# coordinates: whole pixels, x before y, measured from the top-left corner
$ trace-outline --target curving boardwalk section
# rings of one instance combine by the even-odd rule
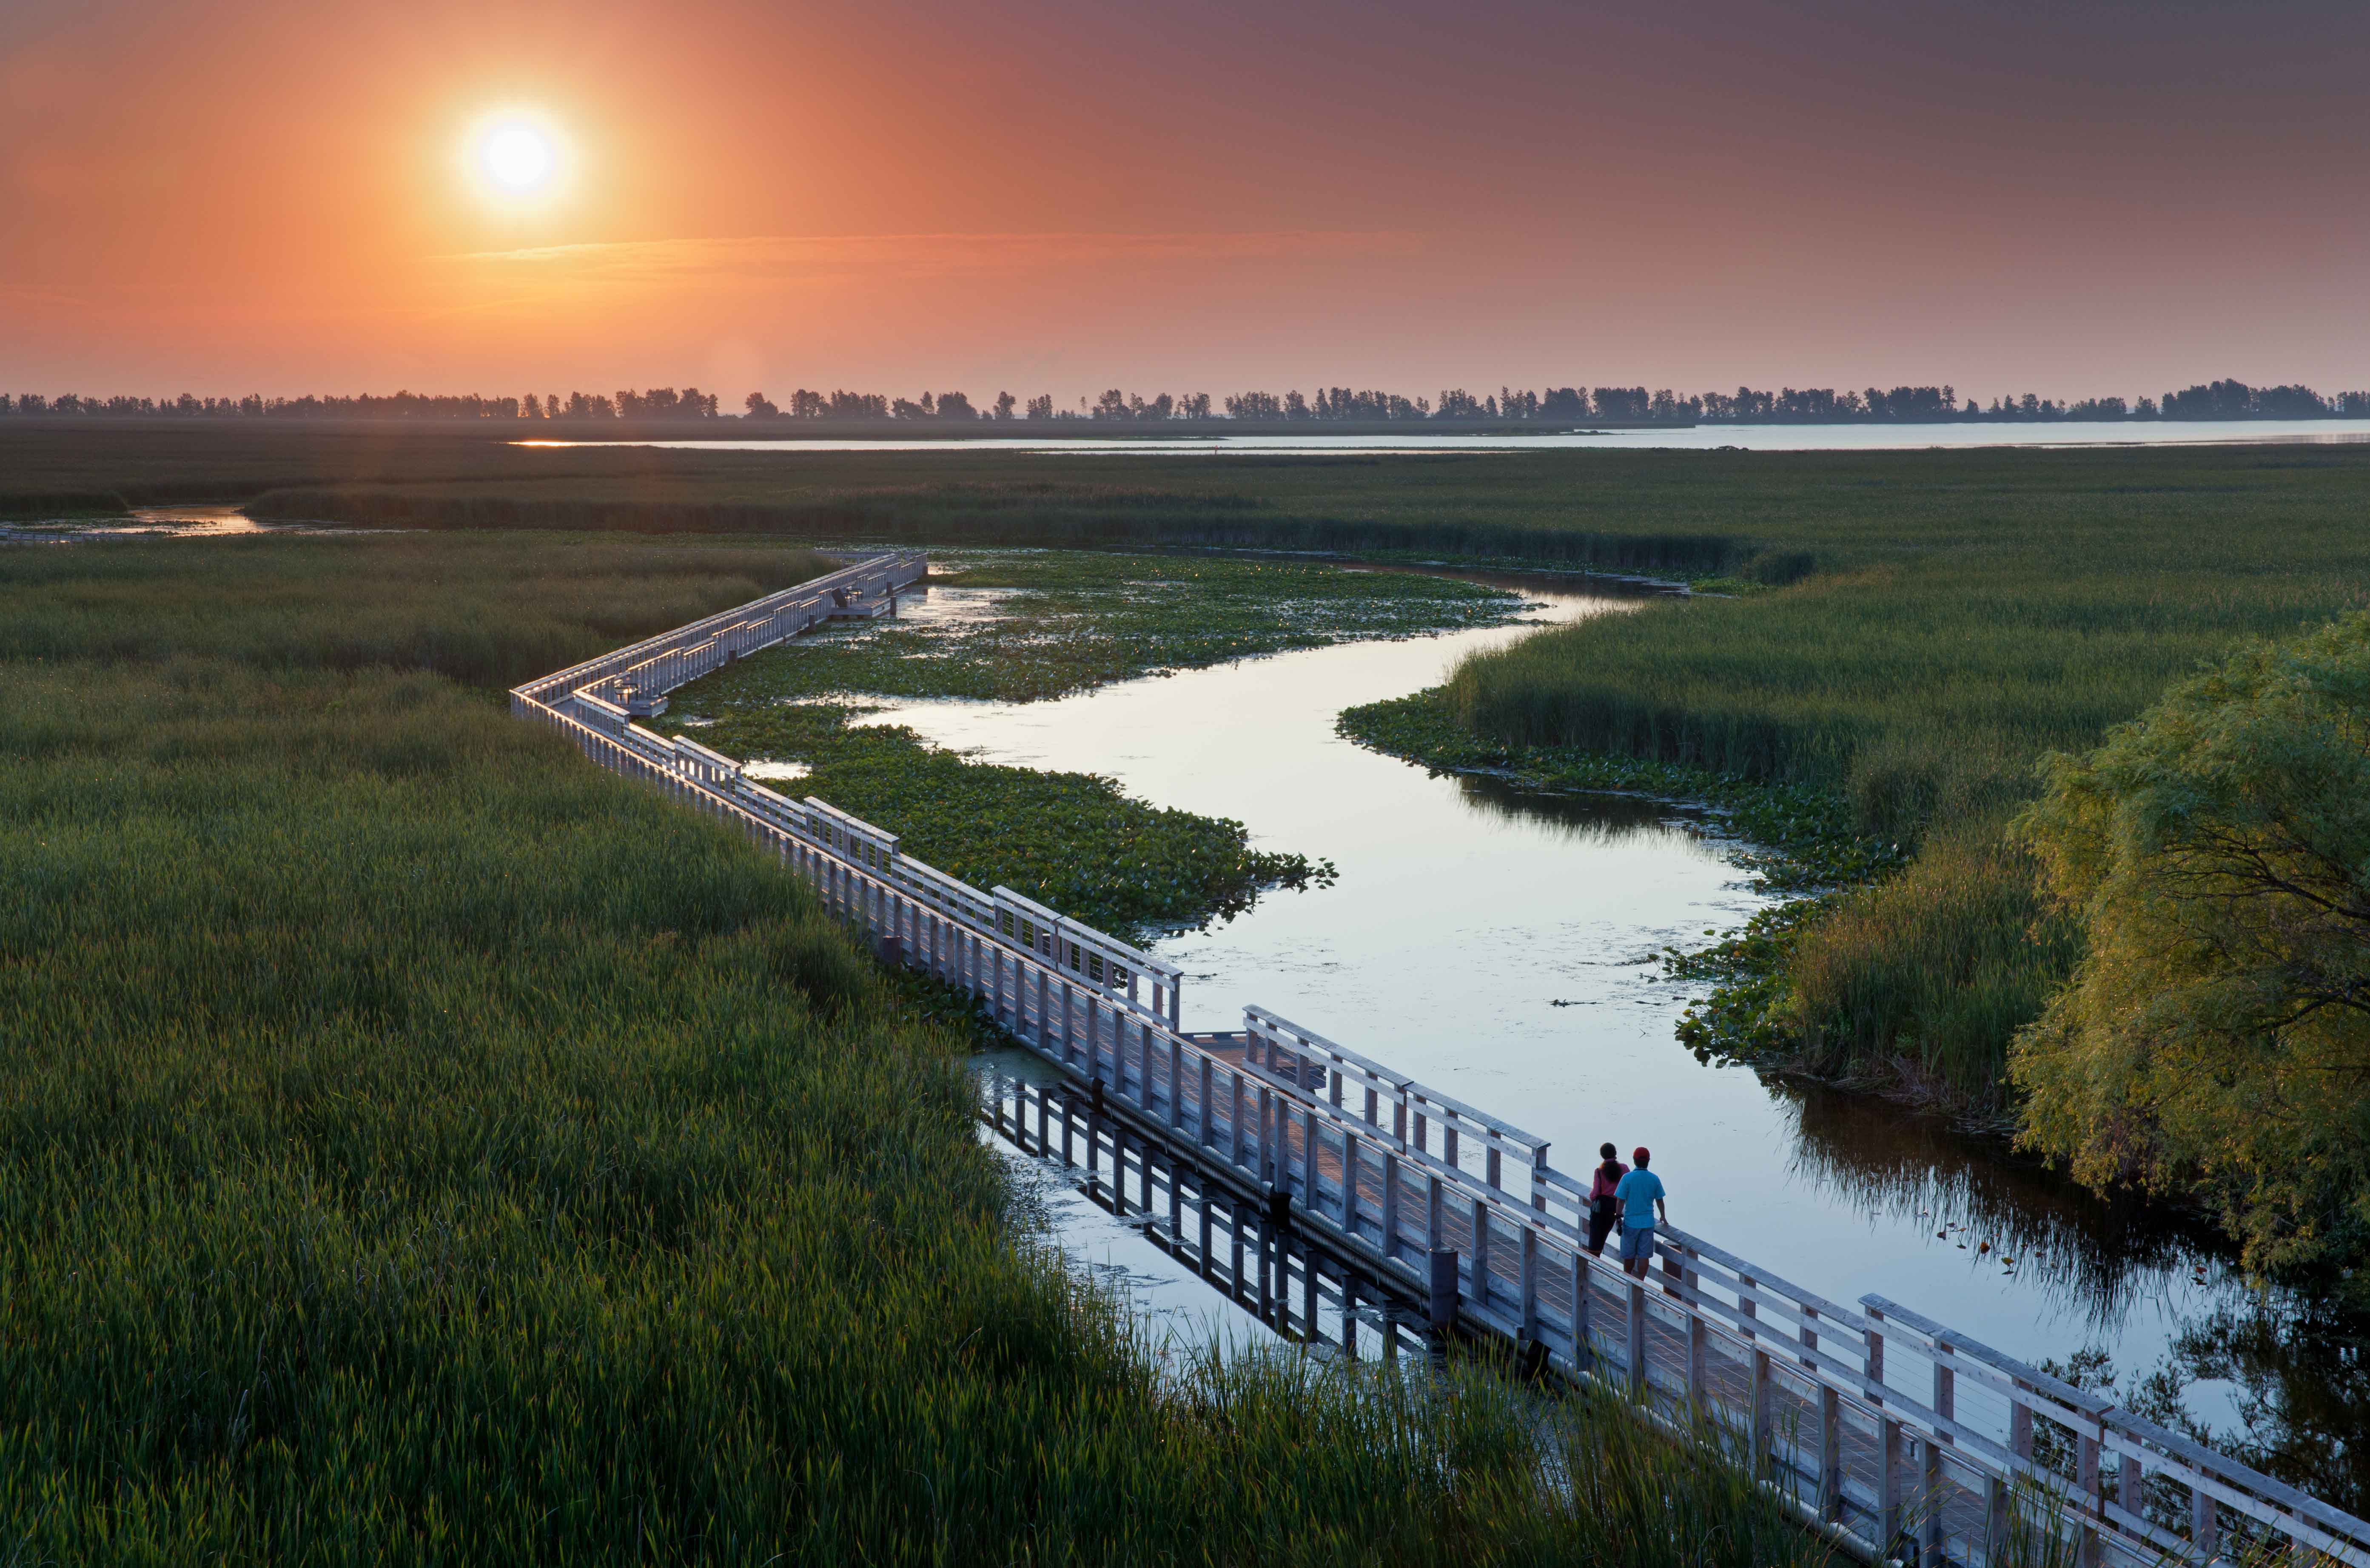
[[[2370,1525],[1880,1297],[1833,1303],[1704,1240],[1665,1229],[1657,1274],[1644,1283],[1586,1253],[1586,1184],[1552,1166],[1547,1141],[1259,1007],[1240,1033],[1183,1034],[1179,968],[1002,887],[981,891],[900,853],[897,838],[816,799],[792,800],[745,777],[733,759],[634,722],[663,710],[666,692],[745,655],[837,620],[894,613],[897,597],[926,575],[925,556],[883,555],[516,688],[512,712],[564,734],[598,763],[661,788],[764,843],[870,937],[882,958],[916,967],[978,997],[1005,1028],[1091,1098],[1089,1160],[1106,1126],[1117,1172],[1124,1133],[1164,1162],[1180,1247],[1186,1173],[1197,1188],[1206,1254],[1214,1205],[1253,1206],[1325,1247],[1368,1292],[1426,1302],[1459,1332],[1504,1341],[1567,1376],[1612,1380],[1655,1418],[1723,1448],[1858,1555],[1939,1568],[2031,1556],[2052,1537],[2085,1563],[2206,1562],[2269,1551],[2370,1568]],[[1154,1162],[1140,1154],[1148,1207]]]

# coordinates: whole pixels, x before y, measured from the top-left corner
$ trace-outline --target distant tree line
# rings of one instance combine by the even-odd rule
[[[1682,396],[1668,388],[1568,386],[1475,395],[1462,388],[1441,391],[1436,399],[1346,387],[1319,387],[1313,395],[1248,391],[1214,400],[1207,393],[1145,396],[1113,388],[1058,410],[1051,394],[1020,398],[1007,390],[980,408],[963,392],[923,392],[915,399],[868,393],[798,389],[780,406],[760,392],[746,395],[740,418],[750,420],[1075,421],[1110,423],[1214,420],[1345,422],[1448,420],[1568,424],[1588,421],[1697,423],[1836,423],[2370,418],[2370,390],[2323,395],[2303,384],[2261,387],[2223,379],[2152,398],[2091,397],[2070,403],[2027,395],[1962,400],[1951,385],[1719,391]],[[0,415],[489,419],[505,420],[710,419],[724,418],[716,394],[670,387],[602,394],[443,396],[398,392],[391,395],[215,398],[0,395]]]

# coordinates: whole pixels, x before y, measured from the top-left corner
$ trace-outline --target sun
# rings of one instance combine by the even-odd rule
[[[560,195],[562,187],[569,182],[572,161],[568,140],[551,119],[530,110],[512,110],[488,115],[472,126],[461,147],[466,177],[484,198],[503,208],[542,207]]]
[[[517,122],[497,126],[484,136],[479,150],[479,161],[487,176],[500,189],[524,194],[543,188],[550,178],[557,166],[556,151],[549,137],[536,127]]]

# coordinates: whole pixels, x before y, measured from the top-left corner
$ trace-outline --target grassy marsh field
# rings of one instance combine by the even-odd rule
[[[1797,908],[1687,963],[1710,989],[1691,1027],[1698,1047],[1947,1106],[1997,1125],[2020,1114],[2002,1074],[2008,1040],[2070,972],[2084,933],[2035,897],[2031,866],[2005,841],[2005,822],[2034,795],[2042,754],[2089,746],[2178,678],[2246,637],[2292,632],[2363,602],[2370,561],[2370,450],[2344,445],[1773,453],[1622,451],[1419,457],[1035,457],[1020,454],[528,451],[444,437],[343,446],[261,433],[228,437],[215,455],[116,446],[145,490],[247,484],[259,512],[451,530],[494,522],[654,532],[708,528],[961,544],[1310,549],[1649,571],[1745,589],[1563,627],[1467,664],[1425,711],[1393,721],[1409,755],[1451,766],[1519,751],[1526,767],[1577,783],[1615,759],[1823,795],[1847,828],[1836,856],[1900,868]],[[53,451],[25,477],[53,492],[105,487],[102,447]]]
[[[500,683],[808,573],[800,551],[442,537],[153,542],[0,554],[0,839],[15,894],[0,910],[0,1508],[12,1561],[86,1562],[759,1562],[771,1561],[1817,1563],[1827,1556],[1722,1465],[1682,1455],[1592,1395],[1547,1404],[1494,1376],[1457,1369],[1412,1386],[1286,1358],[1163,1365],[1009,1219],[1002,1173],[977,1136],[961,1033],[935,1025],[769,858],[505,715]],[[1567,1494],[1543,1479],[1559,1444],[1588,1447],[1587,1485]]]

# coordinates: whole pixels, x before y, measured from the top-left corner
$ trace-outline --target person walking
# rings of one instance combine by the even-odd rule
[[[1621,1208],[1616,1194],[1618,1184],[1628,1173],[1628,1167],[1617,1161],[1616,1146],[1606,1141],[1599,1149],[1603,1162],[1593,1172],[1590,1197],[1588,1249],[1592,1256],[1601,1256],[1607,1238],[1618,1221]]]
[[[1665,1188],[1660,1178],[1650,1171],[1651,1151],[1641,1145],[1633,1150],[1633,1168],[1618,1181],[1615,1194],[1623,1209],[1623,1228],[1619,1255],[1626,1272],[1642,1280],[1646,1278],[1654,1253],[1655,1228],[1658,1210],[1662,1223],[1668,1223]]]

